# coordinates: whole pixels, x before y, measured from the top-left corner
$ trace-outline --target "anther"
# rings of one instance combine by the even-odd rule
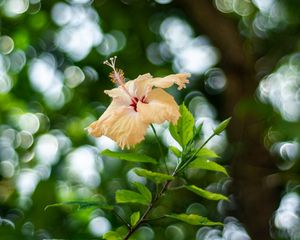
[[[110,75],[112,82],[119,84],[126,93],[131,99],[134,103],[138,103],[137,102],[129,92],[127,88],[125,86],[125,80],[123,71],[120,69],[116,69],[115,65],[116,63],[117,56],[114,56],[109,58],[109,61],[107,60],[102,63],[112,68],[113,70],[113,71]]]

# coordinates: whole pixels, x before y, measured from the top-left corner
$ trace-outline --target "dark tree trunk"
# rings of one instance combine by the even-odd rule
[[[231,163],[232,168],[231,175],[233,178],[233,190],[237,203],[237,208],[234,214],[243,222],[251,237],[256,240],[263,239],[270,239],[269,230],[269,221],[276,208],[279,197],[279,193],[269,176],[275,171],[276,167],[273,160],[264,145],[265,121],[260,119],[255,113],[257,108],[260,104],[255,99],[255,93],[258,83],[255,78],[254,63],[251,53],[246,51],[244,41],[239,34],[237,24],[218,11],[213,5],[211,1],[205,0],[177,0],[176,4],[180,5],[198,28],[199,32],[207,35],[213,43],[221,52],[221,59],[220,66],[226,74],[227,80],[227,87],[223,97],[223,104],[220,109],[221,118],[224,117],[233,116],[233,119],[228,130],[228,136],[233,154]],[[250,102],[250,108],[242,112],[240,110],[242,105],[247,102]]]

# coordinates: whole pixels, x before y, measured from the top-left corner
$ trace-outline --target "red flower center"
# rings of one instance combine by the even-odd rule
[[[144,95],[141,100],[136,97],[132,98],[130,106],[133,107],[134,111],[138,112],[137,111],[137,103],[140,101],[143,103],[147,104],[148,102],[147,103],[146,98]]]

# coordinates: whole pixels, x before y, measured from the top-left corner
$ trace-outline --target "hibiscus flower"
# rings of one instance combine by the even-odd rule
[[[104,135],[114,140],[122,149],[125,147],[129,148],[143,140],[149,125],[153,123],[161,124],[165,121],[169,121],[176,124],[180,116],[179,107],[172,96],[161,88],[170,88],[173,84],[177,84],[179,90],[185,88],[185,84],[190,82],[187,78],[191,75],[186,73],[174,74],[161,78],[153,78],[149,73],[140,75],[134,80],[125,82],[123,71],[115,68],[116,56],[103,63],[113,68],[113,72],[110,74],[111,80],[119,86],[110,90],[103,91],[112,98],[112,102],[107,109],[98,120],[92,123],[87,129],[92,136],[99,137]]]

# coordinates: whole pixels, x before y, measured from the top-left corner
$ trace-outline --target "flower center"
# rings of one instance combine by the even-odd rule
[[[111,74],[109,75],[113,83],[115,83],[121,87],[126,94],[130,97],[131,101],[130,107],[131,106],[137,113],[137,104],[140,100],[143,103],[147,104],[148,103],[146,100],[146,96],[144,96],[140,99],[136,97],[132,96],[132,95],[128,90],[126,87],[125,82],[124,73],[121,69],[117,69],[116,66],[116,61],[117,57],[116,56],[111,58],[110,59],[103,62],[106,66],[107,65],[113,69],[113,72],[109,73]]]
[[[133,107],[134,111],[137,112],[137,105],[139,101],[145,104],[149,104],[148,103],[145,96],[143,96],[141,100],[136,97],[134,97],[132,98],[130,106]]]

